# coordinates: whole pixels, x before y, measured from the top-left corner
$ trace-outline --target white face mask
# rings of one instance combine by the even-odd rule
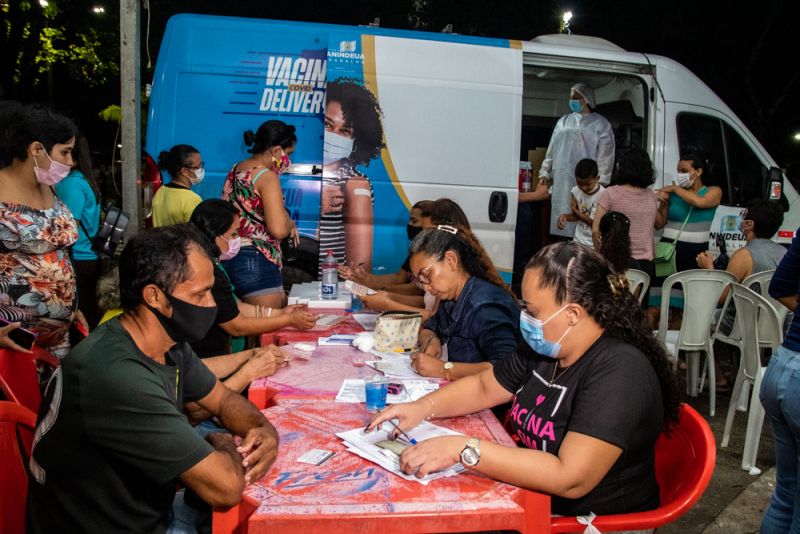
[[[354,139],[350,138],[331,132],[325,131],[324,136],[324,143],[323,164],[329,164],[347,158],[352,154],[354,143]]]
[[[200,168],[193,171],[194,173],[194,178],[190,178],[190,181],[192,185],[196,185],[201,183],[204,179],[205,174],[205,170],[204,168]]]
[[[691,177],[693,173],[682,173],[678,172],[676,179],[676,185],[682,188],[688,188],[693,185],[694,181]]]

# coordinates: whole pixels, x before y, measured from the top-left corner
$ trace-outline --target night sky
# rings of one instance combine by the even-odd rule
[[[450,23],[456,33],[525,40],[544,34],[558,32],[561,13],[569,9],[575,14],[570,26],[573,32],[605,38],[630,51],[658,54],[672,58],[692,70],[727,103],[796,182],[800,175],[800,143],[792,141],[792,135],[800,130],[800,117],[796,111],[800,100],[800,61],[796,39],[800,5],[798,1],[766,0],[746,4],[706,0],[657,2],[642,0],[545,0],[541,1],[415,0],[352,0],[348,2],[297,0],[282,3],[248,0],[151,0],[149,48],[154,67],[162,33],[169,17],[177,13],[195,13],[348,24],[366,24],[379,16],[382,27],[439,31]],[[103,138],[109,135],[109,125],[97,127],[96,112],[104,106],[119,102],[119,81],[114,79],[108,86],[93,90],[77,102],[69,91],[56,94],[56,106],[73,107],[76,114],[88,117],[82,126]],[[153,74],[146,69],[146,47],[143,42],[142,61],[142,80],[149,81]],[[117,20],[119,4],[108,0],[108,18]],[[142,11],[142,40],[147,34],[147,11]]]
[[[570,26],[573,32],[605,38],[628,50],[663,55],[678,61],[695,73],[725,101],[763,143],[778,162],[796,175],[800,168],[800,144],[792,141],[791,136],[800,129],[800,117],[796,111],[800,96],[800,61],[796,39],[800,2],[769,0],[744,4],[731,2],[674,0],[662,3],[644,0],[484,1],[462,0],[358,0],[347,2],[318,2],[303,0],[282,3],[205,0],[149,0],[152,7],[151,32],[151,53],[155,55],[166,20],[172,13],[187,12],[348,24],[366,24],[379,16],[382,27],[409,28],[419,20],[427,31],[439,31],[450,23],[456,33],[527,40],[541,34],[558,32],[561,12],[570,10],[575,14]]]

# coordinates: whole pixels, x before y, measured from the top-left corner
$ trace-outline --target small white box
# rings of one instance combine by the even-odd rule
[[[352,307],[352,295],[345,289],[344,282],[338,282],[338,295],[336,299],[323,299],[321,295],[321,282],[308,282],[310,283],[297,284],[293,285],[288,298],[288,304],[306,304],[310,308],[347,309]]]

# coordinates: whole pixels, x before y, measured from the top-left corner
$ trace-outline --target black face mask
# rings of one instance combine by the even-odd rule
[[[217,306],[206,307],[194,305],[164,292],[172,307],[172,317],[167,317],[156,309],[148,305],[147,306],[155,315],[170,338],[177,343],[186,342],[191,343],[203,339],[214,324],[216,319],[217,311]]]
[[[413,241],[413,239],[424,229],[420,226],[415,226],[408,224],[407,227],[407,234],[409,241]]]

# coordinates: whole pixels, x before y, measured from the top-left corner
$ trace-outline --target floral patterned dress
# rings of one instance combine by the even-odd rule
[[[270,235],[265,225],[263,200],[258,192],[254,189],[253,181],[263,169],[248,169],[235,174],[235,166],[229,172],[224,183],[222,198],[232,203],[240,212],[239,235],[242,239],[242,246],[252,245],[264,255],[267,260],[282,268],[282,259],[280,247],[280,240]]]
[[[39,333],[35,344],[62,358],[69,352],[69,328],[77,308],[75,273],[69,255],[69,247],[78,239],[77,225],[70,211],[57,197],[52,208],[41,210],[22,205],[0,203],[0,317],[10,321],[21,321],[22,327]]]

